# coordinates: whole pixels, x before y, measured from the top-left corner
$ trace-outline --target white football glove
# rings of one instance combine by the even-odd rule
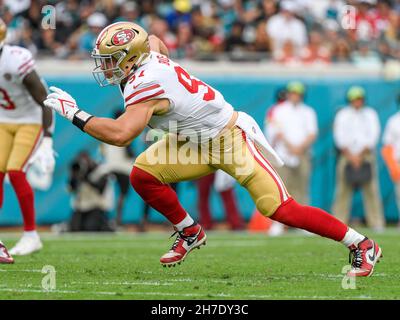
[[[29,161],[30,164],[34,164],[41,172],[46,173],[53,173],[55,166],[55,152],[53,149],[53,142],[52,138],[48,137],[44,137],[41,142],[39,146],[32,156]]]
[[[52,92],[47,97],[44,101],[44,105],[54,110],[62,116],[71,121],[73,120],[74,116],[79,110],[75,100],[71,95],[64,91],[56,87],[52,86],[49,88]]]
[[[53,143],[52,138],[48,137],[44,137],[41,143],[30,159],[29,162],[29,168],[27,174],[28,180],[35,189],[43,190],[47,190],[51,187],[53,173],[55,168],[55,157],[56,153],[53,149]]]

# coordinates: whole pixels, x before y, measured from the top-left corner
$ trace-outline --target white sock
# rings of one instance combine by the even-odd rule
[[[36,230],[32,230],[34,231],[24,231],[23,236],[34,238],[38,238],[39,236]]]
[[[342,243],[347,247],[349,247],[354,244],[356,247],[363,239],[364,241],[365,236],[364,236],[353,229],[349,227],[347,232],[346,232],[345,236],[341,242]]]
[[[174,227],[179,231],[181,231],[185,228],[190,226],[194,224],[194,221],[189,214],[186,214],[186,216],[182,221],[177,224],[174,225]]]

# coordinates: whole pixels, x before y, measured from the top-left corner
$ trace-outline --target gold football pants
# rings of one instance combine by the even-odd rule
[[[31,155],[37,146],[40,140],[42,132],[42,126],[38,124],[16,124],[0,123],[0,172],[17,171],[25,171],[27,167],[27,163]]]
[[[153,144],[149,148],[139,155],[135,162],[134,166],[147,172],[166,184],[195,179],[210,174],[218,169],[222,169],[236,179],[243,187],[247,189],[255,203],[258,210],[266,216],[271,216],[281,204],[290,197],[281,179],[259,148],[247,137],[244,131],[237,127],[233,127],[206,143],[199,144],[184,140],[177,136],[170,134]]]

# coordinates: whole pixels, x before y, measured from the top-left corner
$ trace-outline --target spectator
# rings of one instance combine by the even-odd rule
[[[89,16],[87,20],[88,30],[82,34],[79,40],[79,52],[83,55],[90,56],[95,44],[97,37],[101,31],[108,23],[106,16],[103,13],[95,12]]]
[[[178,27],[177,34],[177,47],[175,56],[178,58],[192,58],[195,54],[195,50],[194,46],[192,42],[193,37],[192,30],[189,24],[185,23],[180,23]]]
[[[190,24],[191,20],[191,1],[189,0],[174,0],[173,3],[173,10],[166,16],[166,20],[171,30],[177,30],[179,24],[183,23]]]
[[[275,61],[282,64],[289,65],[299,65],[301,64],[301,60],[300,56],[296,50],[295,46],[293,42],[289,40],[287,40],[283,45],[283,47],[279,50],[277,50],[274,54]]]
[[[274,0],[262,0],[261,4],[262,10],[262,15],[261,19],[265,20],[266,21],[273,16],[278,13],[277,2]]]
[[[213,229],[214,225],[209,205],[209,200],[212,187],[214,185],[215,190],[218,192],[222,199],[225,211],[226,218],[231,230],[242,230],[244,227],[244,222],[238,209],[235,201],[234,188],[235,180],[230,176],[221,170],[218,170],[217,172],[201,178],[197,181],[198,189],[198,199],[199,219],[201,224],[205,229],[209,230]]]
[[[365,105],[365,89],[356,86],[349,89],[347,96],[350,105],[340,110],[335,117],[334,126],[334,140],[339,153],[337,168],[336,197],[333,211],[336,216],[344,222],[348,222],[349,218],[349,213],[352,195],[354,190],[362,189],[366,216],[367,225],[377,231],[383,231],[385,223],[382,210],[376,165],[376,158],[375,149],[379,140],[380,130],[380,125],[378,116],[375,110]]]
[[[126,2],[121,5],[120,12],[120,16],[114,20],[116,21],[114,22],[125,21],[138,22],[136,21],[139,17],[139,13],[136,2]]]
[[[312,31],[310,34],[310,41],[308,45],[302,50],[301,55],[302,61],[305,63],[325,63],[325,64],[330,62],[330,52],[323,44],[322,34],[318,31]]]
[[[351,32],[355,33],[353,35],[357,41],[370,41],[374,39],[378,36],[376,21],[374,17],[371,13],[371,9],[373,5],[373,1],[369,0],[358,0],[356,7],[357,8],[356,13],[356,28]]]
[[[231,52],[238,51],[244,51],[247,45],[245,41],[243,39],[243,31],[244,27],[242,23],[238,22],[235,22],[232,27],[232,31],[229,37],[226,39],[225,50]]]
[[[271,41],[274,57],[280,52],[289,44],[293,47],[293,52],[296,57],[307,44],[307,35],[305,26],[303,22],[295,17],[296,4],[288,0],[281,1],[281,7],[279,13],[270,18],[267,23],[267,33]]]
[[[378,53],[374,51],[370,50],[369,43],[370,42],[362,41],[358,43],[358,50],[352,53],[351,59],[354,63],[357,66],[361,68],[371,68],[376,69],[381,67],[382,66],[382,62],[380,57]]]
[[[109,178],[92,158],[85,152],[81,152],[76,158],[71,165],[70,171],[69,186],[70,191],[75,196],[73,200],[73,214],[66,231],[113,231],[109,223],[107,216],[112,206],[112,200],[110,197]]]
[[[390,117],[386,126],[383,137],[383,142],[382,155],[388,169],[390,176],[392,180],[395,185],[396,193],[396,197],[398,210],[400,210],[400,111]],[[398,99],[398,107],[400,110],[400,93]],[[399,220],[399,227],[400,225],[400,218]],[[400,211],[399,214],[400,217]]]
[[[332,48],[332,61],[335,62],[347,63],[351,61],[351,50],[350,46],[347,41],[343,38],[339,38]]]
[[[287,100],[279,104],[279,106],[274,108],[273,114],[269,117],[267,123],[266,134],[280,157],[285,162],[285,166],[281,170],[280,174],[285,182],[289,192],[299,203],[308,204],[309,185],[310,169],[311,165],[310,160],[310,149],[317,136],[318,130],[316,114],[314,110],[303,102],[305,90],[304,84],[298,82],[290,82],[287,87]]]
[[[265,28],[266,23],[264,21],[260,21],[257,25],[255,32],[254,44],[252,46],[253,50],[257,52],[270,52],[270,41],[266,32],[266,26]]]
[[[176,37],[169,29],[168,25],[166,21],[160,18],[154,18],[151,23],[150,28],[150,33],[155,35],[163,41],[170,52],[171,55],[175,55],[175,52],[177,48],[177,41]]]

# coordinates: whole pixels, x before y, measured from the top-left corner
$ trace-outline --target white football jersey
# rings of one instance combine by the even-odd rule
[[[31,72],[35,67],[35,63],[30,51],[24,48],[16,46],[4,45],[0,55],[0,123],[17,123],[42,124],[42,108],[34,100],[23,84],[22,82],[25,76]]]
[[[165,98],[170,101],[170,109],[167,113],[160,115],[153,115],[149,123],[149,127],[192,137],[201,137],[201,141],[215,137],[227,124],[231,118],[234,111],[232,106],[226,102],[221,93],[197,78],[188,74],[181,66],[162,54],[152,51],[149,57],[134,73],[129,79],[124,88],[123,94],[125,102],[125,108],[131,105],[148,100]]]
[[[395,154],[396,160],[400,162],[400,112],[399,112],[389,118],[388,122],[384,131],[383,138],[383,143],[386,145],[392,145],[395,151]]]

